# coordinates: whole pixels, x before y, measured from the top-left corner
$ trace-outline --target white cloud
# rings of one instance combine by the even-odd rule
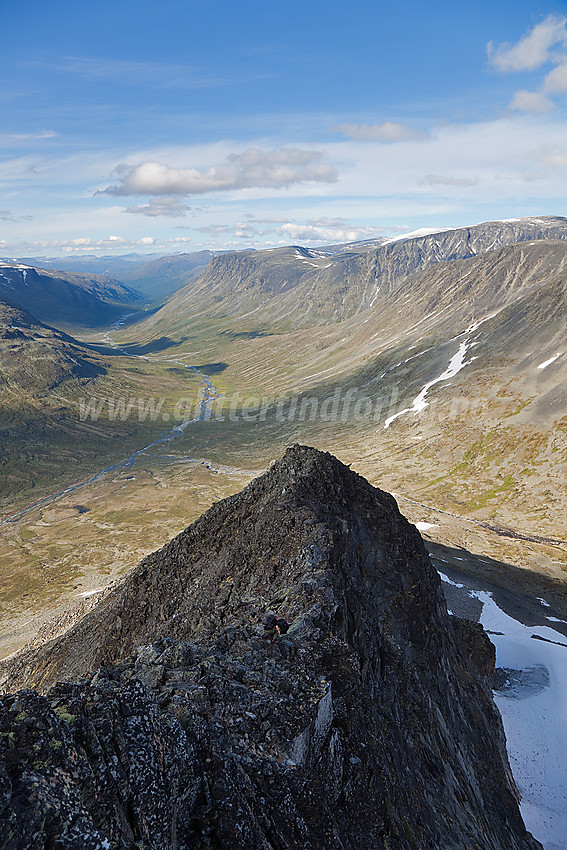
[[[548,73],[544,81],[544,91],[549,94],[567,94],[567,60],[557,66]]]
[[[33,141],[38,140],[49,139],[57,137],[57,132],[50,130],[43,130],[35,133],[22,133],[0,134],[0,147],[8,147],[17,146],[28,141]]]
[[[423,183],[429,185],[441,185],[461,187],[469,187],[477,185],[479,181],[478,177],[470,178],[461,177],[461,178],[441,175],[429,174],[424,177]]]
[[[549,62],[555,66],[545,77],[539,90],[531,91],[523,89],[516,91],[508,109],[529,114],[542,115],[554,110],[554,103],[549,95],[558,95],[567,94],[567,16],[559,16],[550,15],[515,44],[505,44],[495,47],[491,44],[487,45],[489,61],[500,72],[513,72],[534,70]]]
[[[245,221],[239,221],[233,224],[214,224],[198,226],[194,228],[198,232],[215,237],[230,235],[240,240],[256,240],[267,233],[274,232],[274,228],[269,228],[261,230],[255,226],[257,222],[253,220],[249,219]]]
[[[117,184],[106,188],[101,192],[113,195],[190,195],[221,191],[260,187],[276,189],[299,183],[314,182],[334,182],[337,178],[336,170],[322,161],[322,152],[289,148],[282,148],[271,151],[250,148],[238,154],[231,154],[223,164],[204,170],[193,168],[172,168],[157,162],[144,162],[134,166],[121,165],[115,172],[121,181]]]
[[[503,72],[533,70],[538,68],[547,62],[557,62],[557,48],[562,49],[567,43],[566,16],[549,15],[515,44],[506,43],[495,46],[490,42],[487,48],[489,62],[498,70]]]
[[[553,110],[554,106],[553,101],[540,92],[524,90],[518,90],[509,105],[509,109],[530,114],[545,114]]]
[[[382,124],[363,124],[359,125],[347,123],[337,125],[331,130],[341,133],[348,138],[361,141],[369,141],[394,142],[427,138],[427,133],[416,130],[408,126],[393,122],[386,122]]]
[[[186,213],[191,210],[190,206],[181,202],[178,198],[166,196],[152,198],[150,202],[147,204],[125,208],[122,212],[144,215],[150,217],[157,217],[161,216],[172,217],[184,217]]]

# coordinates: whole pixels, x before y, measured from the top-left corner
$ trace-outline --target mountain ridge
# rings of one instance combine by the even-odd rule
[[[105,373],[105,367],[100,358],[74,338],[39,321],[21,306],[4,298],[0,298],[0,383],[15,390],[40,390],[52,389],[68,378],[92,378]]]
[[[241,493],[219,503],[163,549],[148,558],[63,639],[48,646],[49,657],[59,663],[58,675],[77,674],[77,656],[83,653],[83,668],[103,662],[101,671],[74,684],[59,684],[43,698],[28,691],[4,697],[0,704],[1,746],[9,749],[5,826],[20,836],[64,841],[69,850],[103,846],[104,839],[132,849],[142,840],[155,850],[187,845],[200,850],[225,846],[266,850],[297,847],[360,850],[450,847],[454,850],[535,850],[542,847],[527,833],[519,815],[516,790],[508,766],[501,723],[489,689],[495,654],[479,627],[449,617],[438,578],[416,529],[401,516],[392,497],[371,485],[328,454],[297,444]],[[289,631],[281,637],[267,633],[261,622],[270,609],[289,621]],[[49,677],[41,663],[37,669],[45,690]],[[26,806],[29,817],[17,817]]]
[[[178,323],[183,315],[209,313],[230,318],[249,313],[260,321],[267,320],[261,299],[270,299],[269,315],[271,320],[295,328],[340,322],[373,306],[380,299],[382,291],[398,287],[407,279],[441,263],[469,259],[515,244],[567,238],[567,219],[556,217],[534,220],[530,219],[507,223],[493,222],[420,236],[397,239],[370,250],[328,256],[319,251],[295,246],[263,250],[220,254],[213,258],[201,276],[176,292],[146,326],[150,329],[176,315]]]
[[[91,327],[116,320],[128,308],[142,307],[143,296],[116,279],[105,274],[85,274],[33,267],[18,263],[1,263],[0,268],[0,297],[5,297],[18,304],[40,320],[57,324]]]

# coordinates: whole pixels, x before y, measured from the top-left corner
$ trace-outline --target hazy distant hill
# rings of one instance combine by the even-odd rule
[[[204,250],[197,252],[163,256],[156,253],[147,255],[133,254],[110,257],[99,257],[92,255],[57,258],[40,257],[22,258],[3,262],[10,265],[22,264],[46,270],[69,273],[79,273],[90,276],[103,275],[130,284],[150,302],[163,300],[198,277],[205,269],[208,263],[217,252]]]
[[[212,251],[205,250],[194,253],[184,253],[156,258],[133,268],[122,270],[121,279],[130,283],[150,301],[158,301],[168,297],[181,288],[197,278],[205,269],[207,265],[214,255]]]
[[[91,327],[112,322],[128,309],[132,310],[141,307],[144,302],[143,296],[109,275],[90,275],[36,268],[19,263],[2,263],[0,267],[0,295],[22,306],[42,321],[58,324]]]
[[[159,257],[159,253],[147,254],[132,254],[113,256],[81,255],[77,256],[53,257],[39,256],[32,257],[2,258],[2,262],[27,264],[36,268],[59,270],[89,274],[104,274],[121,277],[122,273],[132,270]]]

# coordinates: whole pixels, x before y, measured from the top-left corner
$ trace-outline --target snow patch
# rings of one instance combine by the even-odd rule
[[[426,531],[433,528],[433,529],[438,528],[439,528],[439,525],[426,522],[417,522],[416,524],[415,522],[415,527],[420,531]]]
[[[440,227],[442,228],[422,228],[400,235],[386,239],[381,245],[385,245],[400,241],[414,239],[438,233],[446,233],[457,228]]]
[[[476,331],[483,323],[494,317],[495,313],[470,325],[463,333],[458,335],[455,340],[462,336],[466,337],[461,343],[457,352],[451,359],[447,368],[441,375],[426,384],[414,400],[410,408],[406,408],[391,416],[386,419],[384,425],[385,430],[399,417],[408,412],[418,413],[425,409],[429,404],[426,399],[429,389],[436,384],[449,379],[453,377],[466,366],[470,364],[476,357],[472,358],[465,363],[465,357],[467,350],[478,342],[470,342],[470,335]]]
[[[442,573],[438,570],[439,575],[442,581],[445,583],[457,588],[463,588],[467,587],[464,584],[455,582],[450,579],[449,577]]]
[[[534,670],[545,672],[543,688],[503,689],[494,693],[495,702],[501,713],[507,740],[507,748],[513,775],[521,795],[521,812],[527,828],[544,846],[546,850],[565,850],[565,837],[567,833],[567,770],[567,644],[563,635],[548,626],[531,627],[523,625],[500,609],[488,591],[469,591],[469,595],[484,603],[480,620],[496,647],[497,666],[516,674],[516,680],[529,679]],[[456,586],[460,586],[441,575],[443,581]]]
[[[75,598],[84,598],[92,596],[101,592],[105,589],[104,587],[88,591],[82,592],[78,594],[77,594]]]
[[[384,424],[385,430],[399,417],[407,412],[419,413],[427,407],[429,403],[425,400],[430,388],[438,383],[449,379],[455,376],[464,366],[469,365],[465,361],[465,356],[469,346],[468,339],[461,343],[457,352],[451,359],[448,366],[442,374],[431,381],[426,383],[414,400],[411,407],[403,410],[387,418]]]
[[[545,369],[555,361],[561,356],[561,353],[557,353],[557,354],[540,364],[539,364],[537,368],[541,370]]]

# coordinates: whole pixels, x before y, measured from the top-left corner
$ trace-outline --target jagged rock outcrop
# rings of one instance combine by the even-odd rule
[[[330,455],[296,445],[264,475],[235,496],[219,503],[168,545],[150,557],[64,637],[11,665],[8,683],[27,681],[45,688],[57,677],[81,679],[56,685],[45,696],[26,690],[1,701],[0,844],[7,848],[190,848],[305,848],[309,850],[535,850],[540,846],[524,829],[506,756],[503,729],[490,692],[491,648],[480,628],[454,621],[448,616],[439,581],[416,530],[400,515],[393,497],[376,489]],[[272,610],[290,623],[289,633],[266,641],[261,620]]]

